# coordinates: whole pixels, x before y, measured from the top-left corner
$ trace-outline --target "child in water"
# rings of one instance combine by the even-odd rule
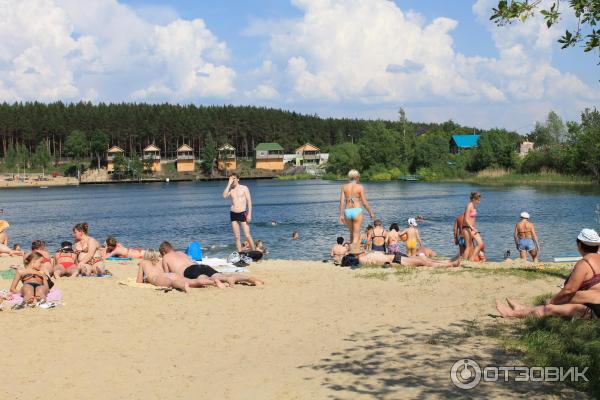
[[[399,233],[400,238],[405,234],[407,238],[406,242],[407,256],[417,256],[417,249],[420,247],[424,247],[422,241],[420,237],[419,231],[417,228],[417,223],[414,218],[410,218],[407,222],[408,222],[408,228]]]

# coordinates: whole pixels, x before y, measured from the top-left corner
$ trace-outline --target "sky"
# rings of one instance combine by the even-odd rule
[[[553,109],[565,120],[578,120],[583,108],[600,106],[600,68],[597,54],[584,53],[581,48],[561,50],[556,41],[566,27],[572,26],[575,18],[567,13],[559,25],[548,30],[540,18],[499,28],[488,20],[497,0],[222,0],[218,2],[203,0],[0,0],[0,101],[131,102],[258,105],[329,117],[397,119],[400,106],[411,121],[439,122],[451,119],[462,124],[483,128],[502,127],[526,134]]]

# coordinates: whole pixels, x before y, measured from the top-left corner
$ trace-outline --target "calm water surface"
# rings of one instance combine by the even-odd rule
[[[90,226],[90,234],[102,242],[107,235],[112,234],[129,247],[157,247],[161,240],[170,240],[177,248],[183,248],[191,241],[199,241],[210,248],[210,256],[221,256],[233,251],[229,220],[229,203],[221,197],[225,182],[190,182],[186,183],[88,186],[59,188],[0,190],[0,208],[5,209],[2,218],[12,223],[9,232],[11,243],[20,243],[26,246],[34,239],[44,239],[53,251],[62,240],[71,240],[71,229],[75,222],[87,221]],[[512,233],[520,211],[527,210],[531,215],[541,241],[543,259],[550,259],[555,256],[575,253],[575,237],[582,227],[598,228],[596,208],[600,201],[600,191],[594,188],[581,189],[549,187],[484,187],[467,184],[416,183],[391,182],[366,184],[367,197],[377,215],[387,226],[395,221],[404,226],[407,218],[422,214],[427,220],[419,225],[424,243],[444,255],[454,255],[457,248],[453,245],[452,226],[455,217],[465,208],[471,190],[484,193],[478,216],[478,225],[486,244],[488,257],[499,260],[507,248],[515,255]],[[254,208],[252,231],[255,239],[262,239],[269,249],[271,258],[298,259],[320,259],[325,257],[338,235],[348,236],[345,227],[337,224],[340,183],[320,181],[282,182],[278,181],[245,181],[253,194]],[[300,231],[301,241],[290,241],[293,230]],[[271,227],[271,220],[277,220],[279,225]]]

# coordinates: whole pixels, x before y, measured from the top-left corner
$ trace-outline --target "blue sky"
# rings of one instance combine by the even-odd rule
[[[452,119],[468,125],[505,127],[525,133],[552,109],[567,119],[577,119],[582,108],[600,105],[598,55],[583,53],[580,49],[560,50],[555,40],[570,21],[548,32],[540,18],[503,28],[494,27],[487,19],[497,0],[395,0],[259,0],[210,2],[206,1],[116,0],[8,0],[9,7],[0,11],[4,41],[0,53],[0,100],[127,101],[167,102],[206,104],[252,104],[336,117],[395,118],[399,107],[404,107],[410,120],[437,121]],[[46,31],[32,28],[23,32],[23,26],[46,26]]]

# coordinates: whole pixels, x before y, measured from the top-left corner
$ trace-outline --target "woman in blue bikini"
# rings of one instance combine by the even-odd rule
[[[358,244],[360,240],[361,225],[363,220],[363,207],[367,210],[371,218],[374,219],[374,215],[365,197],[364,187],[359,183],[360,173],[355,170],[351,170],[348,174],[350,182],[342,186],[340,201],[340,210],[339,223],[347,225],[350,233],[350,243],[354,243]]]

